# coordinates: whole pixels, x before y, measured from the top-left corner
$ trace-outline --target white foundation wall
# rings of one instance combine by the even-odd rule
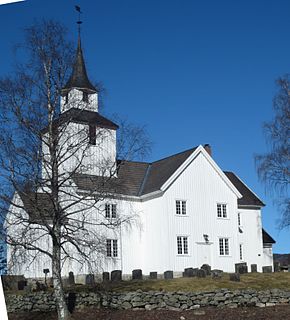
[[[144,269],[145,273],[152,271],[163,272],[167,270],[182,271],[187,267],[199,267],[206,262],[211,265],[213,269],[221,269],[228,272],[234,271],[234,264],[239,262],[239,252],[237,212],[237,197],[234,193],[213,168],[201,152],[197,157],[184,171],[169,188],[162,197],[144,202],[144,232],[145,250],[144,254],[146,258]],[[177,236],[188,236],[189,255],[177,255]],[[229,238],[230,255],[226,256],[220,256],[219,251],[219,238]],[[175,200],[186,200],[187,213],[186,216],[176,215]],[[217,203],[226,203],[227,207],[228,217],[224,219],[217,217]],[[208,235],[209,242],[207,245],[203,236],[204,234]]]

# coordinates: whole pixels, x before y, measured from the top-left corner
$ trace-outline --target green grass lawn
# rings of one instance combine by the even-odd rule
[[[113,291],[119,292],[134,291],[138,289],[145,291],[151,291],[149,290],[157,291],[162,290],[170,292],[175,291],[193,292],[206,291],[210,291],[218,289],[225,288],[232,290],[241,289],[249,289],[264,290],[276,288],[290,290],[290,273],[250,273],[241,275],[241,281],[237,282],[229,281],[229,274],[224,273],[221,279],[212,279],[211,277],[203,278],[199,278],[195,277],[191,278],[179,278],[168,280],[157,280],[135,281],[124,281],[114,284],[109,283],[107,287],[103,288]]]

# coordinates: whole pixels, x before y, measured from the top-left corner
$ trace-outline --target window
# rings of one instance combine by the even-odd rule
[[[106,204],[105,207],[105,217],[108,218],[113,218],[113,219],[117,217],[117,209],[116,204]]]
[[[227,238],[220,238],[219,241],[219,252],[221,256],[228,256],[229,254],[229,239]]]
[[[176,214],[179,215],[186,215],[186,201],[182,200],[176,200]]]
[[[239,248],[240,260],[243,260],[243,245],[241,244],[240,243]]]
[[[177,251],[178,255],[179,255],[186,254],[184,255],[188,254],[188,237],[186,236],[177,236]]]
[[[106,241],[106,245],[107,257],[118,257],[118,247],[117,240],[113,239],[107,239]]]
[[[96,145],[96,125],[94,125],[90,124],[89,127],[89,144],[94,145]]]
[[[83,96],[82,100],[85,102],[88,102],[88,93],[87,92],[83,92]]]
[[[227,218],[227,204],[223,204],[219,203],[217,205],[217,217],[220,218]]]

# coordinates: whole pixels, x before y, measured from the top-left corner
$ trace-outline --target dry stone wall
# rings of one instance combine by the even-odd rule
[[[123,309],[144,309],[149,310],[158,309],[181,310],[188,310],[211,306],[236,308],[242,306],[253,306],[260,307],[273,306],[279,304],[290,304],[290,291],[286,291],[275,289],[263,291],[247,290],[236,290],[232,291],[225,289],[207,292],[193,292],[189,293],[181,292],[152,292],[154,291],[145,292],[138,290],[135,292],[124,293],[84,292],[67,294],[68,305],[70,310],[88,307]],[[55,301],[52,292],[37,292],[35,293],[27,293],[23,295],[7,294],[6,297],[8,312],[31,311],[51,311],[55,310]]]

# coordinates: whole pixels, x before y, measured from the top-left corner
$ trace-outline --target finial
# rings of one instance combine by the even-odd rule
[[[80,26],[82,23],[81,19],[80,21],[81,16],[81,12],[82,14],[80,6],[76,5],[75,6],[76,11],[78,11],[78,18],[79,18],[77,22],[78,26],[78,31],[80,37]]]

